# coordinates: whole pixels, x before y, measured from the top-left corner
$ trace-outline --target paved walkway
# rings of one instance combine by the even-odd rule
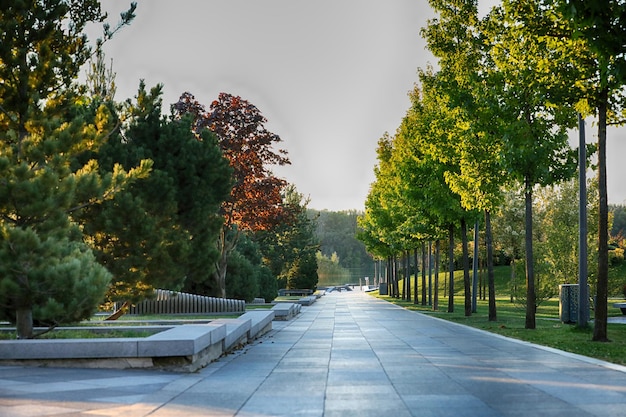
[[[626,416],[626,372],[624,368],[514,341],[404,310],[359,292],[329,293],[290,322],[275,322],[274,330],[260,340],[194,374],[176,374],[157,371],[129,370],[61,369],[0,367],[0,416],[186,416],[322,416],[326,417],[365,416],[448,416],[460,417],[520,416]]]

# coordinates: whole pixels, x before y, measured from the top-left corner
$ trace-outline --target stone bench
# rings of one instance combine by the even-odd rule
[[[618,308],[620,309],[623,315],[626,315],[626,302],[622,302],[624,303],[615,303],[614,302],[613,307]]]
[[[276,314],[274,310],[255,310],[244,313],[239,319],[250,319],[251,323],[249,332],[248,333],[248,341],[251,341],[259,337],[272,330],[272,322],[275,318]]]
[[[271,308],[275,313],[275,320],[290,320],[299,314],[301,310],[301,304],[288,302],[278,302]]]
[[[251,325],[251,320],[239,318],[237,319],[218,319],[211,322],[213,324],[224,324],[226,327],[226,335],[222,342],[222,348],[223,352],[227,352],[237,348],[248,342],[248,335]]]
[[[309,289],[279,289],[278,292],[279,296],[307,296],[313,294],[313,290]]]
[[[228,351],[260,336],[271,330],[275,312],[268,310],[248,312],[236,319],[220,319],[204,324],[187,324],[173,327],[167,326],[163,331],[144,338],[47,339],[15,340],[0,341],[0,364],[102,368],[158,368],[176,371],[193,372],[205,366]]]
[[[222,342],[226,335],[226,324],[209,324],[199,325],[185,325],[173,327],[145,338],[106,338],[86,339],[12,340],[0,342],[0,357],[3,361],[20,363],[43,364],[54,366],[70,366],[112,368],[142,368],[153,367],[179,371],[193,372],[223,355]]]
[[[313,304],[317,299],[318,298],[314,295],[310,295],[312,296],[303,297],[298,300],[298,304],[305,306],[309,306]]]

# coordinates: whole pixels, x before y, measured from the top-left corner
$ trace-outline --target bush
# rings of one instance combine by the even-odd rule
[[[228,261],[226,281],[226,297],[231,298],[244,300],[249,303],[259,294],[259,288],[257,279],[258,269],[253,264],[238,251],[233,251]]]

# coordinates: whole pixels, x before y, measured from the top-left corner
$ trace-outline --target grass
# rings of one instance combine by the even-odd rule
[[[225,318],[227,319],[240,317],[240,314],[230,314],[216,313],[214,314],[200,314],[184,315],[180,314],[166,315],[125,315],[114,321],[105,321],[105,316],[98,315],[92,318],[91,320],[64,326],[62,327],[73,327],[70,329],[54,329],[37,337],[37,339],[59,339],[124,338],[147,337],[155,333],[155,330],[142,330],[140,326],[152,326],[170,322],[177,324],[188,322],[209,322],[213,320]],[[14,340],[16,337],[14,325],[7,323],[0,325],[0,340]],[[121,326],[131,326],[137,328],[131,329],[115,329]],[[98,327],[98,329],[81,329],[81,327]],[[258,308],[265,308],[260,306]]]
[[[126,329],[122,330],[118,329],[112,329],[108,331],[96,331],[76,329],[67,330],[54,330],[46,333],[38,337],[37,339],[45,340],[56,339],[84,339],[107,338],[134,338],[147,337],[153,335],[154,331],[135,329]],[[0,340],[15,340],[15,333],[8,331],[0,331]]]
[[[593,323],[586,329],[581,329],[574,325],[560,323],[559,317],[559,299],[551,299],[544,302],[538,307],[536,315],[536,329],[525,329],[525,308],[510,302],[509,296],[496,298],[497,321],[488,321],[488,301],[477,300],[477,312],[468,317],[464,316],[463,293],[455,294],[454,312],[447,313],[448,297],[439,297],[439,311],[432,311],[432,307],[424,306],[403,300],[379,295],[377,291],[370,294],[408,309],[420,311],[439,318],[455,322],[505,336],[571,352],[617,364],[626,365],[626,324],[608,324],[607,332],[610,342],[592,342],[593,330]],[[500,267],[497,272],[496,283],[497,281],[496,294],[506,294],[507,289],[506,276],[508,268]],[[609,316],[621,316],[620,310],[613,308],[609,301]],[[456,288],[462,288],[461,282]]]

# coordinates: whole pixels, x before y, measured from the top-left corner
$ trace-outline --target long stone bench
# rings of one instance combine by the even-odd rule
[[[312,296],[303,297],[298,300],[298,304],[305,306],[309,306],[316,302],[317,298],[315,295],[310,295]]]
[[[290,320],[299,314],[301,310],[301,304],[288,302],[278,302],[271,308],[275,313],[275,320]]]
[[[230,351],[247,343],[248,341],[248,336],[251,326],[251,322],[250,318],[239,318],[237,319],[220,319],[212,321],[213,324],[224,324],[226,327],[226,336],[223,340],[223,351],[226,352]]]
[[[165,330],[144,338],[107,338],[85,339],[13,340],[0,341],[0,364],[20,364],[46,366],[118,368],[158,368],[171,370],[192,372],[205,366],[225,353],[260,336],[270,330],[276,312],[265,310],[246,313],[236,319],[227,319],[215,320],[207,324],[188,324],[172,327],[168,326]]]
[[[255,310],[244,313],[239,319],[250,319],[251,321],[250,329],[248,333],[248,341],[251,341],[263,335],[272,330],[272,321],[275,319],[276,315],[275,311],[271,310]]]

